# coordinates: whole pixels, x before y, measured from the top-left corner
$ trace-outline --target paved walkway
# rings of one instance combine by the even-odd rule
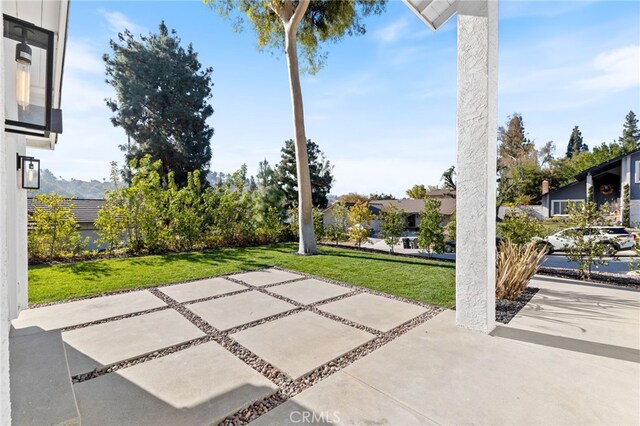
[[[14,366],[16,383],[12,383],[14,422],[18,424],[48,424],[69,422],[87,424],[215,424],[224,421],[255,419],[268,406],[277,405],[433,317],[440,309],[403,300],[339,283],[334,283],[277,269],[270,269],[48,306],[25,311],[13,323],[12,337]],[[54,365],[29,362],[33,353],[56,352],[56,334],[65,362]],[[58,395],[71,394],[75,401],[60,402]],[[67,408],[50,416],[62,404]]]
[[[332,424],[640,424],[640,293],[635,290],[538,276],[531,284],[542,289],[510,324],[498,327],[491,336],[456,328],[454,312],[403,301],[339,283],[333,283],[277,269],[271,269],[32,309],[22,313],[14,323],[12,344],[16,351],[24,346],[20,368],[26,369],[33,354],[55,352],[55,334],[60,336],[68,364],[63,370],[77,404],[76,417],[61,409],[63,392],[51,388],[56,381],[52,369],[29,369],[12,388],[15,424],[73,423],[92,424],[213,424],[223,421],[232,424],[276,425],[305,423]],[[38,336],[47,336],[37,348]]]

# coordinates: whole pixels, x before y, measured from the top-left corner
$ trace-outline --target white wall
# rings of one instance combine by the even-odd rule
[[[9,311],[8,248],[7,223],[7,215],[9,200],[9,188],[7,164],[6,158],[9,154],[8,148],[5,143],[4,122],[4,106],[0,104],[0,424],[7,425],[11,423],[9,377],[9,352],[8,341],[10,321]],[[4,73],[0,72],[0,93],[5,93]],[[0,43],[0,64],[4,63],[3,43]],[[1,30],[4,24],[0,24]]]

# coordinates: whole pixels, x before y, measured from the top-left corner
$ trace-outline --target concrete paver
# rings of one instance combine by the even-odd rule
[[[342,295],[354,291],[348,288],[314,279],[307,279],[269,288],[268,291],[280,295],[304,304],[310,304]]]
[[[278,389],[275,385],[216,343],[209,342],[163,357],[74,385],[82,418],[82,425],[143,425],[216,424],[230,414],[274,393]]]
[[[399,403],[383,393],[342,372],[338,372],[310,388],[250,423],[253,426],[291,425],[296,424],[378,425],[432,425],[436,424],[410,408]]]
[[[318,367],[373,339],[374,335],[354,328],[313,313],[305,311],[235,333],[231,336],[242,345],[278,368],[290,377],[296,379],[303,376]]]
[[[380,331],[388,331],[418,316],[427,310],[420,306],[366,293],[362,293],[348,298],[326,304],[319,307],[320,311],[321,310]]]
[[[176,311],[171,310],[160,311],[92,326],[69,331],[61,333],[65,343],[70,373],[75,375],[140,356],[171,346],[186,342],[206,335]]]
[[[281,300],[257,291],[252,291],[244,293],[197,303],[188,306],[188,308],[198,315],[214,327],[220,330],[226,330],[270,316],[291,310],[296,308],[296,306]]]
[[[13,320],[12,324],[17,334],[23,334],[63,328],[109,318],[166,306],[164,302],[148,291],[144,290],[59,304],[22,311],[17,319]]]
[[[254,271],[241,274],[233,275],[233,278],[240,280],[248,284],[259,287],[278,283],[301,278],[304,276],[276,269],[265,269],[267,270]]]
[[[246,287],[223,278],[214,278],[173,285],[159,287],[160,291],[168,296],[181,303],[204,298],[216,296],[246,289]]]

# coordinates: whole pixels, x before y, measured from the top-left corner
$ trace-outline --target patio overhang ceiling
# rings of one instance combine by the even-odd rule
[[[438,30],[443,25],[456,13],[459,0],[403,0],[406,6],[411,10],[427,25],[434,31]]]
[[[67,31],[69,4],[69,0],[2,0],[2,13],[31,23],[54,33],[54,54],[52,92],[52,108],[61,109],[61,93],[65,53],[67,38]],[[48,137],[26,136],[26,143],[28,147],[54,150],[57,139],[57,133],[51,133]],[[12,59],[10,55],[7,55],[7,60]]]

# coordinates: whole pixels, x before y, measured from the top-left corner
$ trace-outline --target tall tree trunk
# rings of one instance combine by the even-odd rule
[[[296,41],[297,25],[285,26],[285,43],[293,113],[293,120],[297,173],[299,216],[299,254],[307,255],[316,254],[317,250],[314,232],[310,175],[307,151],[302,94],[300,79]]]

